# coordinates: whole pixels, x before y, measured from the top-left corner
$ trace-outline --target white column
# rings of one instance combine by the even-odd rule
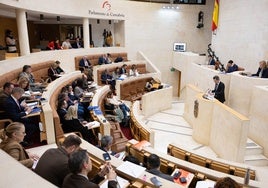
[[[78,37],[78,33],[77,30],[78,32],[77,26],[74,26],[74,38],[77,38]],[[80,37],[80,36],[79,35],[79,37]]]
[[[81,26],[79,26],[78,29],[78,35],[81,39]]]
[[[25,10],[20,9],[16,9],[16,17],[18,32],[19,45],[20,49],[20,55],[22,56],[31,54],[30,53],[29,41],[28,34],[27,23]]]
[[[83,32],[84,46],[85,49],[90,48],[90,45],[89,40],[90,42],[89,35],[89,22],[88,18],[84,18],[83,21]]]

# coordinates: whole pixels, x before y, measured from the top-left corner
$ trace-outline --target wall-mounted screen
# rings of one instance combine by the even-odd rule
[[[174,43],[173,50],[176,51],[181,52],[185,52],[186,50],[186,43]]]

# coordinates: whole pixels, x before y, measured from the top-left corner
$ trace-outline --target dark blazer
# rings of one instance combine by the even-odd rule
[[[84,139],[89,142],[94,138],[94,136],[92,132],[87,128],[82,125],[78,119],[73,119],[71,120],[65,120],[62,125],[62,126],[64,133],[75,132],[80,132],[82,134],[83,138]]]
[[[153,174],[165,179],[173,182],[174,178],[172,176],[162,173],[160,170],[156,169],[151,169],[146,171],[150,172],[149,173]]]
[[[0,148],[10,155],[12,157],[20,162],[20,163],[29,168],[31,168],[33,164],[33,160],[29,159],[29,157],[27,153],[23,147],[17,142],[9,139],[6,140],[1,142],[0,144]]]
[[[213,92],[211,93],[215,93],[214,97],[220,101],[220,102],[224,103],[225,101],[225,94],[224,89],[225,91],[225,86],[223,82],[219,82],[219,84],[216,90],[215,89],[211,91]]]
[[[98,183],[104,179],[102,178],[96,178],[99,180],[95,181],[94,180],[90,181],[86,178],[80,175],[74,174],[68,174],[64,180],[62,188],[99,188],[99,187]],[[109,181],[108,184],[108,188],[116,188],[117,186],[117,182],[115,181]],[[95,177],[94,179],[96,179]]]
[[[51,66],[48,70],[48,75],[51,79],[53,81],[59,77],[57,74],[58,74],[57,70],[52,68]]]
[[[85,66],[85,62],[83,58],[79,61],[79,66],[80,70],[84,68],[88,68],[91,67],[91,64],[89,60],[87,58],[86,60],[88,64],[88,67],[86,64]]]
[[[109,64],[109,63],[106,58],[105,59],[102,55],[100,58],[99,56],[98,63],[99,65],[108,64]]]
[[[57,109],[57,112],[60,119],[60,123],[63,124],[64,124],[65,120],[66,122],[65,117],[66,113],[67,115],[67,110],[65,109],[59,108],[61,109]]]
[[[83,47],[81,42],[79,40],[79,47],[77,43],[78,42],[74,42],[72,45],[72,48],[82,48]]]
[[[127,74],[127,70],[124,68],[120,68],[120,74]]]
[[[267,68],[263,70],[261,78],[268,78],[268,69]],[[256,74],[252,74],[252,76],[258,76],[258,78],[261,71],[261,68],[258,68],[258,70]]]
[[[68,162],[69,156],[65,149],[61,147],[56,148],[48,149],[40,158],[34,171],[39,175],[50,182],[59,187],[61,187],[64,179],[66,175],[70,173],[68,166]]]
[[[21,122],[24,123],[25,121],[26,120],[21,118],[27,114],[24,112],[24,108],[23,107],[19,107],[14,99],[10,96],[6,99],[5,106],[9,108],[5,108],[6,116],[7,117],[11,119],[13,121]]]

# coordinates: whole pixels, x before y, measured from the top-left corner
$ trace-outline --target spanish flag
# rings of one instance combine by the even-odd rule
[[[215,0],[214,7],[213,15],[212,22],[212,30],[213,32],[217,29],[218,25],[219,10],[219,0]]]

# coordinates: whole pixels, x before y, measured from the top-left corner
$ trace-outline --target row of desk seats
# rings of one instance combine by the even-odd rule
[[[234,165],[230,165],[229,164],[231,171],[233,166],[234,173],[236,169],[237,173],[239,173],[244,174],[238,177],[236,174],[229,174],[222,172],[218,171],[220,168],[220,170],[225,169],[226,166],[218,163],[216,160],[213,164],[213,169],[211,168],[207,168],[184,160],[178,159],[174,157],[160,152],[156,150],[149,146],[144,147],[140,150],[137,149],[135,145],[136,145],[137,141],[135,140],[131,140],[127,143],[126,148],[126,154],[133,155],[142,159],[141,162],[145,161],[146,163],[146,156],[148,156],[151,154],[155,154],[159,156],[161,160],[161,165],[163,165],[162,169],[164,170],[166,169],[165,173],[169,173],[169,168],[174,169],[172,168],[178,169],[182,169],[191,173],[194,174],[193,182],[188,186],[191,187],[195,185],[196,181],[205,180],[209,180],[216,181],[221,178],[225,177],[229,177],[233,179],[239,183],[241,185],[243,185],[244,181],[244,176],[247,169],[240,167],[234,167]],[[251,179],[249,183],[249,187],[265,187],[262,182],[261,182]],[[250,170],[251,176],[254,175],[254,179],[255,177],[255,171]],[[175,167],[173,165],[174,163]]]
[[[51,60],[50,61],[42,62],[34,64],[31,65],[32,71],[32,75],[33,73],[36,82],[39,82],[44,81],[43,78],[46,78],[48,75],[47,71],[55,61]],[[4,83],[8,81],[8,82],[17,83],[17,80],[19,75],[22,71],[22,68],[18,68],[20,69],[16,69],[1,75],[0,80],[0,87],[3,87]]]
[[[153,79],[152,78],[151,76],[139,76],[134,78],[123,80],[120,84],[120,98],[123,100],[133,101],[141,99],[142,96],[145,92],[145,86],[147,82],[148,82]]]
[[[56,80],[56,81],[61,83],[59,87],[55,88],[49,99],[49,103],[52,110],[53,118],[54,127],[55,133],[56,141],[58,141],[64,137],[64,134],[63,130],[61,126],[60,119],[57,112],[58,97],[61,92],[62,88],[66,86],[82,76],[81,74],[76,75],[78,76],[72,77],[66,81],[62,82],[61,79]]]
[[[123,171],[118,168],[125,163],[125,162],[113,156],[111,156],[111,158],[110,162],[112,166],[116,172],[118,176],[123,178],[129,182],[130,183],[126,186],[123,187],[142,188],[148,187],[152,188],[155,187],[151,181],[150,182],[150,178],[156,176],[154,175],[149,173],[145,171],[144,171],[137,177],[130,173],[129,174],[124,171]],[[92,171],[94,171],[97,173],[100,166],[105,163],[103,156],[104,151],[96,147],[82,139],[82,143],[81,143],[80,147],[87,150],[89,154],[91,160],[92,160],[94,168]],[[182,188],[182,186],[161,178],[159,176],[158,180],[162,182],[163,187]],[[92,173],[94,174],[90,174],[87,176],[91,177],[96,174]],[[65,134],[66,137],[70,134]],[[146,179],[143,178],[146,177]]]
[[[170,155],[183,160],[188,161],[195,164],[221,172],[241,177],[245,177],[246,171],[247,173],[247,168],[243,167],[236,166],[231,164],[220,162],[222,161],[217,161],[214,159],[206,158],[206,157],[195,154],[183,149],[176,146],[170,143],[167,149],[167,153]],[[255,180],[256,178],[255,170],[250,169],[250,178],[251,180]]]
[[[149,129],[150,128],[144,127],[146,126],[141,124],[141,122],[136,118],[139,117],[134,114],[137,113],[137,109],[139,109],[140,103],[140,101],[135,101],[132,106],[131,108],[130,117],[131,118],[130,123],[130,129],[134,139],[140,141],[145,140],[149,142],[153,145],[154,145],[154,131]]]
[[[90,54],[92,55],[85,54],[87,55],[80,56],[76,56],[75,59],[75,70],[79,70],[79,63],[81,59],[85,56],[86,56],[86,57],[90,62],[92,66],[94,66],[98,65],[99,57],[100,57],[104,54]],[[124,61],[128,61],[128,57],[126,52],[121,52],[119,53],[110,53],[111,55],[111,60],[113,61],[118,57],[122,57]]]
[[[117,67],[121,68],[123,64],[125,64],[127,65],[126,69],[128,74],[131,67],[131,66],[135,64],[137,69],[140,75],[141,74],[146,74],[147,72],[146,67],[146,63],[145,63],[142,61],[132,61],[130,62],[125,62],[117,63],[107,64],[100,66],[99,66],[95,68],[94,66],[94,69],[97,69],[93,72],[97,75],[93,77],[98,80],[96,81],[98,84],[99,85],[103,85],[102,83],[101,74],[105,71],[103,70],[107,69],[109,74],[112,74],[116,68]]]
[[[184,184],[183,186],[191,187],[195,187],[196,182],[199,180],[202,180],[206,177],[200,173],[194,172],[187,172],[186,170],[182,169],[176,165],[177,164],[169,160],[158,155],[158,153],[156,152],[149,152],[143,149],[147,147],[145,147],[142,149],[140,149],[136,148],[135,143],[138,141],[134,140],[131,140],[127,143],[126,148],[126,154],[129,155],[136,157],[144,166],[147,166],[147,163],[148,159],[151,154],[155,154],[159,156],[160,157],[160,171],[165,174],[172,175],[176,171],[179,169],[183,170],[183,171],[188,173],[186,174],[191,174],[189,177],[191,176],[191,181],[186,184],[188,185]]]
[[[106,117],[104,105],[106,96],[110,91],[111,90],[107,88],[109,87],[105,87],[104,92],[100,95],[95,97],[98,97],[98,105],[102,112],[105,117],[110,125],[110,134],[113,138],[112,151],[119,152],[124,151],[125,147],[125,143],[126,144],[128,140],[127,139],[122,132],[120,126],[118,122],[112,120],[108,120],[110,119]],[[92,110],[91,112],[91,116],[94,120],[98,121],[98,119],[94,114]]]

